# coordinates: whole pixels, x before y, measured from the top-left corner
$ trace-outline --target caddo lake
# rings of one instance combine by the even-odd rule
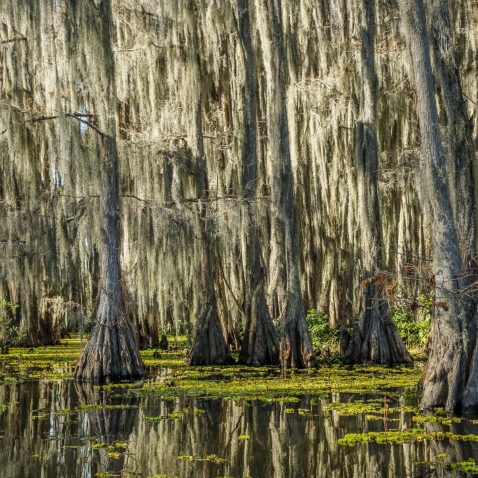
[[[69,340],[62,346],[26,350],[15,349],[0,358],[0,477],[226,477],[420,477],[465,476],[478,473],[474,460],[478,457],[478,420],[449,417],[439,409],[434,415],[424,416],[417,409],[416,386],[420,373],[420,363],[412,368],[388,369],[376,367],[354,367],[324,366],[315,370],[293,372],[272,368],[220,367],[185,367],[183,352],[142,352],[148,368],[148,378],[140,383],[92,387],[72,381],[70,375],[80,347],[77,341]]]

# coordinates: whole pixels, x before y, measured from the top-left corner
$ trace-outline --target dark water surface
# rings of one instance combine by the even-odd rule
[[[141,477],[254,477],[395,477],[467,476],[444,465],[429,462],[455,462],[478,457],[478,442],[424,440],[420,443],[388,445],[365,443],[350,447],[338,444],[338,439],[349,433],[360,433],[377,430],[417,428],[409,412],[399,413],[396,421],[366,420],[364,416],[339,416],[337,412],[324,410],[328,403],[361,398],[348,395],[332,394],[326,398],[301,398],[300,402],[293,403],[199,399],[183,397],[167,400],[155,397],[129,397],[122,393],[111,393],[95,388],[82,386],[68,379],[62,380],[44,380],[0,387],[0,404],[12,404],[0,414],[0,477],[108,477],[112,476]],[[428,424],[430,431],[451,431],[462,434],[478,433],[478,425],[466,421],[450,425]],[[400,405],[413,404],[413,398],[401,398]]]

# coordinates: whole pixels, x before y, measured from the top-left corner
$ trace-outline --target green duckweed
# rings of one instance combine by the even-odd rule
[[[468,434],[470,435],[462,435],[449,432],[433,432],[429,433],[419,427],[414,429],[396,430],[376,432],[356,433],[347,434],[337,442],[341,445],[353,446],[360,443],[368,443],[373,442],[379,444],[400,444],[420,442],[426,440],[434,440],[438,441],[448,439],[454,441],[478,441],[478,435]]]

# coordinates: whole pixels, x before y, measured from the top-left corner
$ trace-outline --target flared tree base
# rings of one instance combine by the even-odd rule
[[[279,364],[279,360],[278,339],[267,309],[267,305],[263,294],[256,294],[251,307],[251,314],[252,318],[247,325],[241,347],[239,359],[239,363],[254,366],[275,365]]]
[[[359,322],[355,324],[350,341],[345,351],[345,362],[349,364],[377,364],[387,366],[393,366],[412,363],[412,359],[397,331],[396,327],[391,319],[388,303],[382,292],[372,284],[366,287],[363,297],[363,308],[361,317]]]
[[[154,348],[158,348],[159,344],[159,333],[157,325],[155,324],[152,325],[146,322],[139,325],[138,328],[138,335],[139,347],[141,350]]]
[[[223,365],[232,364],[234,361],[230,353],[222,332],[219,320],[213,307],[208,307],[204,317],[198,317],[196,327],[195,335],[193,343],[187,362],[190,365]]]
[[[144,377],[144,365],[130,325],[127,322],[104,326],[102,322],[96,322],[88,342],[81,355],[74,374],[75,380],[97,384],[100,384],[125,380],[137,380]]]
[[[476,327],[473,309],[470,304],[461,303],[450,298],[447,302],[447,309],[436,310],[432,323],[431,338],[429,358],[423,372],[421,383],[422,392],[421,409],[431,409],[437,407],[444,407],[449,411],[478,413],[478,351],[476,347]]]
[[[290,300],[285,307],[285,317],[282,336],[280,343],[280,359],[282,367],[287,368],[308,368],[315,365],[315,358],[313,352],[312,344],[308,332],[305,316],[301,302],[297,300]]]

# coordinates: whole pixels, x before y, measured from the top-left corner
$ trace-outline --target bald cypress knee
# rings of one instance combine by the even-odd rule
[[[110,0],[102,0],[96,9],[92,4],[80,7],[76,21],[81,22],[96,22],[96,28],[89,30],[97,33],[97,38],[87,40],[94,42],[97,47],[90,53],[98,57],[92,58],[91,73],[97,76],[98,83],[96,103],[98,120],[99,161],[103,183],[103,189],[100,193],[102,224],[101,232],[102,236],[101,265],[99,291],[99,300],[93,329],[75,370],[75,379],[82,381],[101,383],[123,379],[140,379],[144,373],[144,367],[132,325],[127,315],[121,281],[121,274],[119,253],[120,245],[120,232],[119,169],[116,139],[116,98],[114,57],[111,43],[112,29],[112,13]],[[85,42],[87,37],[81,37]]]
[[[411,358],[393,323],[385,290],[385,282],[380,272],[383,266],[382,251],[383,247],[377,183],[378,170],[378,147],[376,133],[376,112],[378,83],[375,66],[375,33],[376,29],[375,8],[375,0],[362,0],[361,43],[361,64],[362,82],[359,120],[355,128],[355,157],[358,176],[359,205],[362,236],[362,256],[364,275],[361,303],[361,313],[359,323],[355,325],[352,338],[345,354],[345,361],[352,363],[375,363],[385,365],[394,365],[412,362]]]
[[[242,239],[243,263],[245,274],[245,303],[243,309],[246,316],[246,320],[240,354],[240,361],[247,364],[256,366],[279,363],[278,343],[274,326],[271,319],[265,295],[265,272],[262,257],[258,226],[254,213],[257,188],[257,100],[255,65],[250,26],[249,0],[237,0],[239,32],[242,44],[245,72],[245,80],[243,97],[244,105],[244,130],[241,169],[242,211],[242,221],[241,225]]]
[[[302,296],[300,277],[300,256],[294,193],[294,185],[291,159],[289,131],[287,115],[287,74],[286,53],[284,47],[282,12],[282,3],[276,0],[266,0],[259,2],[255,2],[258,28],[262,45],[266,84],[266,119],[268,142],[267,158],[268,180],[270,184],[271,236],[271,247],[269,265],[270,282],[269,291],[273,317],[278,320],[280,327],[280,358],[283,365],[290,367],[309,367],[313,361],[312,347],[305,319],[305,309]]]
[[[421,406],[425,409],[444,405],[448,410],[476,409],[478,405],[477,353],[473,354],[476,341],[476,326],[475,307],[467,295],[463,294],[463,266],[453,212],[448,175],[438,117],[430,55],[430,47],[423,0],[401,0],[400,5],[412,58],[415,87],[417,96],[422,148],[422,162],[421,173],[433,214],[433,224],[432,237],[435,292],[435,304],[430,337],[429,358],[423,373],[421,384],[423,392]]]

